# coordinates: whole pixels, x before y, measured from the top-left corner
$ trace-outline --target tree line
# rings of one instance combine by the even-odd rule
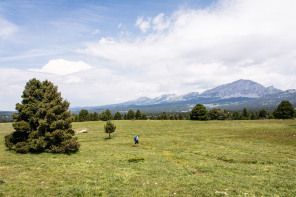
[[[73,121],[77,122],[92,121],[96,121],[103,120],[101,121],[116,120],[146,120],[148,119],[145,113],[143,113],[139,110],[138,109],[135,113],[133,110],[129,110],[127,113],[123,114],[117,111],[113,116],[108,108],[106,111],[102,111],[99,115],[97,112],[91,113],[87,112],[89,111],[85,109],[83,109],[77,114],[72,114],[73,120]]]
[[[288,101],[283,100],[278,106],[272,113],[270,113],[264,109],[259,110],[258,112],[252,112],[250,113],[245,107],[242,112],[236,111],[232,112],[234,113],[227,112],[227,110],[215,109],[211,109],[209,112],[203,104],[197,104],[191,111],[189,115],[191,120],[224,120],[228,119],[235,120],[247,120],[268,119],[292,119],[296,117],[296,112],[292,104]]]
[[[197,104],[190,112],[184,113],[178,113],[170,114],[166,112],[162,112],[161,114],[153,114],[149,116],[142,112],[138,109],[135,113],[131,108],[127,113],[122,114],[117,111],[113,116],[109,109],[102,111],[99,115],[97,112],[89,113],[88,110],[84,109],[81,110],[78,115],[72,113],[73,121],[79,122],[88,121],[96,121],[103,120],[101,121],[116,120],[171,120],[233,120],[247,120],[270,119],[288,119],[295,118],[296,116],[295,110],[292,104],[288,101],[282,101],[278,106],[273,112],[269,112],[264,109],[254,112],[250,112],[245,108],[241,111],[230,112],[224,109],[217,109],[215,108],[208,111],[203,104]]]

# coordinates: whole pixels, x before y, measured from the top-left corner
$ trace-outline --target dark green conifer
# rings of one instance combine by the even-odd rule
[[[27,82],[22,97],[23,98],[22,102],[16,104],[16,109],[18,112],[13,115],[14,120],[13,127],[15,131],[5,137],[5,144],[7,148],[14,150],[20,153],[35,152],[53,152],[57,153],[74,152],[79,151],[80,144],[74,136],[75,134],[72,128],[72,117],[69,110],[68,112],[69,102],[62,98],[57,86],[47,80],[42,82],[34,78]]]
[[[210,119],[209,114],[205,106],[201,104],[197,104],[192,110],[190,113],[190,119],[193,120],[208,120]]]
[[[135,116],[136,120],[140,120],[142,115],[141,111],[138,109],[135,114]]]
[[[112,123],[110,122],[112,121],[108,121],[106,124],[105,126],[104,124],[104,129],[105,133],[108,133],[109,135],[109,139],[111,139],[111,133],[115,132],[116,128],[116,126]]]
[[[289,101],[285,101],[285,100],[281,102],[275,110],[273,114],[275,118],[280,119],[291,119],[295,117],[296,116],[296,112],[292,104]]]
[[[120,112],[116,112],[114,116],[114,120],[122,120],[122,116]]]

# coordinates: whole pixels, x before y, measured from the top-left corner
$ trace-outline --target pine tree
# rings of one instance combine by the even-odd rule
[[[108,133],[109,135],[109,139],[111,139],[111,133],[115,132],[116,128],[116,126],[112,123],[110,122],[112,121],[108,121],[104,127],[105,133]]]
[[[232,117],[233,120],[240,120],[241,116],[239,112],[238,111],[234,111],[236,112],[233,112]]]
[[[273,114],[275,118],[280,119],[291,119],[295,117],[296,113],[294,108],[292,104],[288,101],[285,101],[285,100],[281,102],[275,110]]]
[[[169,120],[170,118],[170,116],[165,112],[163,112],[159,117],[160,120]]]
[[[213,110],[212,108],[209,112],[209,116],[211,120],[218,120],[219,116],[219,110],[215,108]]]
[[[258,118],[260,119],[264,119],[268,118],[268,113],[265,109],[261,109],[258,113]]]
[[[128,120],[132,120],[135,119],[135,112],[133,110],[129,110],[127,114],[127,118]]]
[[[122,116],[120,112],[117,111],[114,116],[114,120],[122,120]]]
[[[124,120],[128,120],[127,114],[124,114],[123,118]]]
[[[106,117],[107,115],[107,120],[112,120],[113,118],[113,117],[109,109],[108,108],[105,112]]]
[[[190,119],[193,120],[209,120],[210,118],[208,114],[208,112],[204,105],[201,104],[197,104],[192,110],[190,113]]]
[[[257,113],[253,112],[251,114],[251,120],[255,120],[259,118],[258,117]]]
[[[96,112],[94,112],[93,115],[93,121],[98,121],[99,119],[99,114]]]
[[[142,114],[141,119],[142,120],[147,120],[148,119],[146,115],[147,114]]]
[[[243,110],[242,116],[244,120],[249,120],[250,119],[250,115],[247,109],[245,107]]]
[[[108,121],[108,117],[106,113],[104,112],[106,111],[102,111],[99,117],[100,120],[104,121]]]
[[[74,152],[79,150],[80,145],[75,137],[72,136],[76,135],[72,129],[72,118],[71,114],[68,110],[70,103],[62,98],[57,86],[47,80],[42,82],[34,78],[27,82],[22,97],[23,98],[22,102],[16,104],[16,109],[18,112],[13,115],[14,120],[13,127],[15,131],[5,137],[5,144],[7,148],[14,150],[20,153],[35,152],[53,152],[57,153]]]
[[[140,120],[142,115],[140,110],[137,110],[135,116],[136,119],[139,120]]]
[[[78,116],[79,118],[80,123],[81,122],[88,121],[90,117],[90,115],[88,111],[89,110],[84,109],[80,109],[82,110],[80,111]]]

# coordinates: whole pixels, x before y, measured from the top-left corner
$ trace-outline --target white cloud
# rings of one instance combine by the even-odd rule
[[[53,59],[55,60],[50,60],[47,64],[42,67],[42,69],[30,69],[30,71],[41,72],[49,73],[59,75],[68,75],[74,73],[83,71],[88,70],[94,68],[89,65],[81,61],[75,62],[62,59]]]
[[[170,24],[171,21],[169,19],[165,19],[164,15],[165,17],[164,13],[162,13],[158,15],[153,19],[152,23],[153,25],[153,29],[158,31],[162,31],[168,28],[169,28]]]
[[[151,20],[151,18],[149,18],[146,20],[145,21],[143,17],[138,17],[137,21],[136,22],[135,26],[139,27],[141,31],[145,33],[146,32],[150,29],[151,25],[150,26]]]
[[[135,25],[136,27],[140,28],[140,30],[144,33],[148,32],[151,28],[152,29],[155,31],[162,31],[167,29],[168,28],[169,28],[171,21],[172,23],[173,18],[166,18],[164,13],[161,13],[152,19],[153,18],[149,17],[145,20],[145,18],[143,17],[138,17],[136,22]]]
[[[17,30],[17,26],[10,22],[4,19],[1,19],[0,17],[0,39],[7,39],[11,37],[13,33],[15,33]]]
[[[144,34],[131,40],[127,39],[118,40],[110,39],[104,42],[88,43],[81,53],[104,60],[107,65],[120,70],[132,70],[132,74],[125,74],[135,78],[139,81],[153,82],[158,85],[158,92],[183,92],[189,90],[199,91],[242,78],[254,80],[265,85],[273,85],[281,89],[296,88],[296,24],[294,20],[296,16],[296,1],[292,0],[277,1],[263,0],[234,1],[230,0],[223,0],[204,10],[183,9],[179,10],[168,17],[161,13],[155,17],[137,17],[136,24]],[[181,84],[193,84],[190,86]]]

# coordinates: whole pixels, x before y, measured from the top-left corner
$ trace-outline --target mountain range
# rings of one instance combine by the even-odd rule
[[[197,92],[192,92],[184,95],[168,94],[161,95],[155,98],[143,97],[122,103],[117,104],[92,107],[83,107],[91,112],[95,111],[100,112],[107,109],[114,113],[115,111],[125,112],[130,109],[136,110],[139,109],[143,112],[148,113],[175,112],[183,112],[190,111],[195,104],[200,103],[205,105],[208,109],[217,108],[231,110],[241,110],[245,107],[250,110],[257,110],[263,108],[270,111],[274,109],[283,100],[289,100],[292,104],[296,105],[296,91],[295,89],[283,91],[272,86],[266,87],[254,81],[241,79],[227,84],[221,85],[215,88],[205,91],[201,93]],[[83,108],[72,108],[71,110],[75,113],[81,110]]]

